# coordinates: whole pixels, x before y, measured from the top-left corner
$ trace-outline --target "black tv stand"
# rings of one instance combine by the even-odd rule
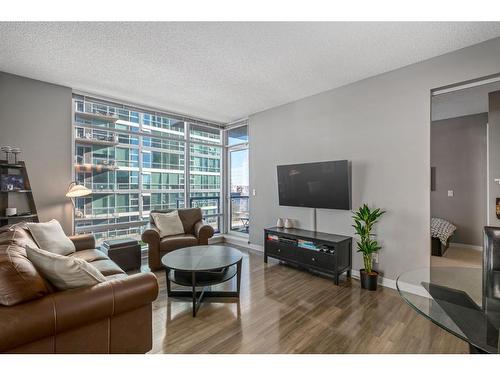
[[[298,229],[288,229],[273,227],[264,230],[264,262],[267,263],[268,257],[275,258],[281,261],[309,270],[309,271],[333,278],[336,285],[339,283],[339,276],[346,271],[346,276],[350,278],[352,265],[352,237]]]

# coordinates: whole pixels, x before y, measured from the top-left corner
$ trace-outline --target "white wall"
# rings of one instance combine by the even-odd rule
[[[276,168],[278,164],[344,159],[352,160],[353,209],[365,202],[388,210],[376,230],[383,247],[378,268],[387,278],[394,278],[403,271],[430,265],[430,89],[500,72],[500,37],[477,45],[294,102],[252,115],[249,120],[250,152],[250,189],[256,189],[257,195],[250,200],[250,242],[257,244],[263,244],[263,227],[274,226],[277,216],[295,218],[300,228],[312,229],[312,209],[278,206]],[[347,211],[318,210],[318,231],[352,235],[351,213]],[[359,269],[361,265],[360,255],[354,254],[354,268]]]
[[[71,105],[72,89],[0,72],[0,145],[19,146],[22,150],[21,159],[25,160],[35,201],[41,222],[54,218],[60,221],[67,234],[71,234],[72,228],[72,206],[65,194],[72,177],[71,164]]]

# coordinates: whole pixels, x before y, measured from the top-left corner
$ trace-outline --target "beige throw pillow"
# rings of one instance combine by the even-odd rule
[[[26,224],[31,234],[40,249],[49,249],[50,252],[61,255],[68,255],[75,252],[75,247],[73,243],[65,234],[60,224],[57,220],[54,219],[45,223],[28,223]]]
[[[60,255],[44,250],[26,246],[27,256],[41,275],[52,283],[57,289],[62,290],[91,286],[101,282],[105,282],[106,279],[100,271],[89,263],[79,258],[64,256]]]
[[[168,236],[180,234],[184,234],[184,229],[181,221],[178,214],[178,211],[173,211],[168,213],[160,213],[156,212],[151,214],[151,215],[156,226],[159,229],[161,238]]]

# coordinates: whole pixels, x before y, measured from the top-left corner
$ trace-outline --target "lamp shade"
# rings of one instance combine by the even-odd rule
[[[67,193],[66,192],[66,197],[72,198],[85,196],[90,194],[93,192],[92,191],[84,186],[76,184],[77,183],[72,183],[69,187]]]

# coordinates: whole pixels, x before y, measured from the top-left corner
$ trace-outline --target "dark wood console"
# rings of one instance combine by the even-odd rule
[[[339,275],[345,272],[350,278],[352,265],[352,237],[298,229],[287,229],[272,227],[264,230],[265,239],[264,256],[264,262],[267,262],[268,257],[272,257],[284,262],[333,278],[336,285],[339,283]]]

